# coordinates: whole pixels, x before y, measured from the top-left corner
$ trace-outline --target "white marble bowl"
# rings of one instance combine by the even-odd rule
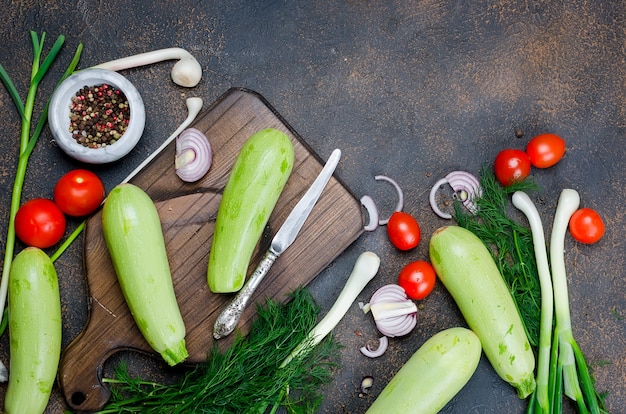
[[[123,76],[116,72],[103,69],[86,69],[75,73],[62,82],[55,91],[51,99],[48,114],[48,123],[59,147],[70,156],[82,162],[93,164],[101,164],[115,161],[127,155],[135,146],[143,134],[145,123],[145,110],[142,98],[135,87]],[[127,129],[117,142],[100,148],[89,148],[84,146],[76,141],[69,130],[70,124],[70,108],[72,99],[79,90],[86,86],[90,87],[106,83],[111,85],[123,92],[127,99],[130,107],[129,123]]]

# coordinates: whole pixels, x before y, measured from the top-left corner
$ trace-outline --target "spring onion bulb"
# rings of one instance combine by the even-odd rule
[[[177,85],[185,87],[194,87],[200,82],[202,75],[202,68],[196,59],[187,50],[180,48],[166,48],[114,60],[94,66],[94,68],[101,68],[116,71],[148,65],[167,60],[178,60],[171,70],[171,78]]]
[[[440,187],[446,184],[450,185],[455,193],[455,195],[470,212],[476,213],[477,209],[476,199],[482,195],[482,189],[476,176],[464,171],[452,171],[443,178],[436,182],[431,189],[429,199],[431,207],[436,214],[442,218],[447,219],[452,219],[451,214],[441,211],[438,206],[436,200],[436,194]]]
[[[373,294],[367,307],[373,316],[378,330],[384,335],[390,337],[403,336],[411,332],[416,325],[417,321],[417,308],[414,302],[408,298],[404,289],[400,286],[396,284],[389,284],[381,287]]]
[[[396,190],[398,197],[398,199],[394,209],[394,213],[400,211],[403,209],[404,199],[403,191],[397,182],[393,179],[387,176],[383,175],[377,175],[374,180],[381,181],[385,181],[393,185]],[[388,223],[389,218],[385,219],[379,219],[379,225],[384,225]]]
[[[184,182],[195,182],[202,178],[208,171],[212,162],[212,151],[210,143],[207,137],[199,130],[195,128],[188,128],[179,135],[176,140],[176,146],[175,165],[176,173]]]
[[[527,194],[521,191],[516,191],[512,197],[512,204],[518,209],[524,213],[528,220],[531,230],[541,291],[541,315],[536,384],[536,399],[542,410],[546,411],[550,408],[549,385],[549,380],[552,334],[552,326],[554,307],[552,281],[548,259],[542,221],[536,207]]]
[[[360,348],[361,353],[367,357],[374,358],[382,356],[388,347],[389,342],[387,336],[380,336],[378,345],[376,349],[373,349],[369,344]]]
[[[374,252],[364,252],[359,256],[345,285],[334,304],[323,319],[316,325],[305,340],[299,344],[283,362],[280,367],[285,367],[292,359],[312,348],[320,342],[340,321],[346,313],[356,298],[371,279],[377,274],[380,264],[380,259]]]

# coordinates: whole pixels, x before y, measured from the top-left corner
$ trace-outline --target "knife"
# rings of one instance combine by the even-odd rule
[[[272,240],[269,248],[259,264],[245,285],[221,313],[214,324],[213,335],[216,340],[222,338],[233,332],[254,292],[275,261],[294,241],[338,164],[341,154],[340,149],[335,149],[331,154],[322,170],[309,189],[296,205],[289,215]]]

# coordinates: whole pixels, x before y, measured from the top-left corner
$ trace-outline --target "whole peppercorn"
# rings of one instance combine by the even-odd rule
[[[128,127],[130,116],[130,108],[126,97],[123,92],[113,86],[106,84],[91,86],[85,86],[78,91],[72,99],[70,107],[70,123],[69,130],[76,141],[83,146],[90,148],[99,148],[114,144],[121,138]]]

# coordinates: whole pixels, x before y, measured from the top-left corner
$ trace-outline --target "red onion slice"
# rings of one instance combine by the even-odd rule
[[[176,150],[175,163],[176,173],[184,182],[195,182],[202,178],[208,171],[212,162],[212,151],[210,143],[208,139],[200,130],[193,128],[188,128],[179,135],[176,140]]]
[[[374,201],[370,196],[366,195],[360,199],[361,203],[366,209],[369,218],[369,222],[364,227],[364,231],[374,231],[378,227],[379,223],[379,213]]]
[[[393,185],[396,190],[398,194],[398,200],[395,207],[394,212],[401,211],[403,209],[404,197],[403,192],[401,188],[396,181],[389,177],[384,175],[377,175],[374,180],[381,181],[386,181]],[[385,225],[389,222],[389,218],[385,219],[379,219],[379,225]]]
[[[374,382],[374,378],[371,376],[367,376],[362,379],[361,384],[361,396],[368,394],[370,388],[373,386]]]
[[[365,356],[372,358],[380,357],[384,354],[388,347],[388,339],[385,335],[379,338],[379,343],[377,348],[373,349],[369,345],[361,347],[360,350]]]
[[[477,211],[476,199],[482,195],[482,189],[477,178],[473,175],[464,171],[454,171],[449,173],[446,177],[437,181],[431,189],[429,199],[431,207],[436,214],[442,218],[447,219],[452,219],[451,215],[440,210],[436,201],[436,194],[440,187],[445,184],[449,184],[462,203],[474,215]]]

